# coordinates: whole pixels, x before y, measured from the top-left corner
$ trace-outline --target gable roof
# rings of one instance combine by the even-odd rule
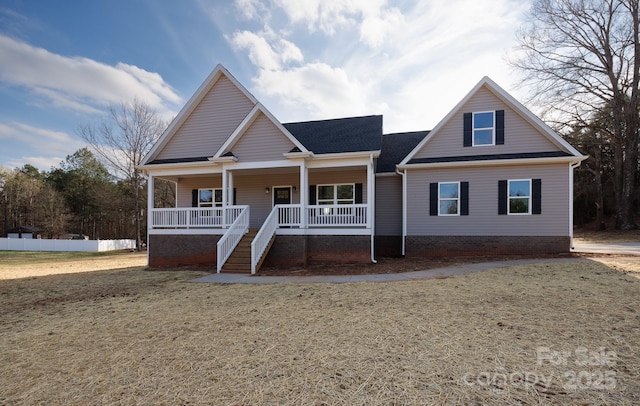
[[[402,161],[399,165],[404,165],[419,162],[412,162],[415,155],[432,139],[436,136],[443,126],[457,114],[458,114],[464,105],[483,87],[487,89],[516,112],[538,131],[569,156],[573,156],[581,160],[586,158],[565,140],[561,137],[539,118],[487,76],[484,76],[470,91],[434,128]]]
[[[429,131],[414,131],[416,132],[395,133],[382,135],[382,151],[380,156],[377,161],[376,173],[394,173],[396,170],[396,165],[400,163],[406,156],[410,152],[415,148],[417,144],[429,134]]]
[[[268,118],[283,134],[286,138],[290,140],[295,146],[297,148],[304,152],[308,152],[304,145],[290,133],[288,129],[284,126],[260,103],[257,103],[252,110],[215,154],[213,158],[220,158],[225,154],[230,152],[231,149],[238,141],[260,114],[262,114]]]
[[[148,164],[162,149],[169,141],[177,131],[183,124],[215,84],[222,76],[231,81],[235,87],[255,105],[258,101],[229,71],[219,63],[208,76],[172,121],[154,145],[141,162],[141,166]]]
[[[369,116],[289,123],[284,124],[285,128],[307,148],[305,149],[312,152],[316,155],[323,154],[353,152],[380,151],[382,144],[382,116],[378,115]]]

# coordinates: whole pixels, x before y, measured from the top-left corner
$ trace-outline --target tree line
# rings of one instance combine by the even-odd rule
[[[4,236],[8,230],[23,226],[36,226],[41,229],[43,238],[64,238],[70,234],[83,235],[93,239],[135,238],[137,232],[136,211],[141,210],[141,237],[146,234],[146,183],[137,186],[140,191],[138,197],[133,193],[131,184],[125,179],[119,179],[112,175],[88,148],[82,148],[66,158],[59,166],[47,171],[41,171],[31,165],[27,164],[20,168],[0,170],[0,222]],[[171,183],[156,180],[156,207],[173,207],[175,194]]]

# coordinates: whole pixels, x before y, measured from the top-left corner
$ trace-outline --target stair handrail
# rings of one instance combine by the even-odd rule
[[[242,207],[241,211],[235,220],[230,226],[217,243],[217,273],[220,273],[221,269],[240,241],[249,228],[249,222],[250,218],[249,213],[249,206],[234,206],[234,208]]]
[[[260,259],[262,257],[278,227],[278,211],[281,205],[275,205],[270,213],[267,217],[254,238],[251,244],[251,274],[255,274],[257,270],[257,266]]]

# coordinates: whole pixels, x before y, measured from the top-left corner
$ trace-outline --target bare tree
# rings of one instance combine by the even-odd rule
[[[145,195],[143,191],[145,180],[143,173],[137,168],[146,154],[164,131],[166,124],[150,106],[134,98],[133,102],[123,102],[118,106],[111,106],[110,111],[110,116],[97,125],[85,125],[78,128],[77,132],[92,148],[105,164],[110,168],[115,171],[115,175],[124,180],[129,186],[132,192],[136,232],[137,249],[141,250],[142,216],[142,207],[145,207],[142,200]]]
[[[640,73],[639,0],[536,0],[531,10],[531,19],[519,36],[520,48],[523,52],[521,57],[511,63],[526,73],[525,83],[533,86],[535,95],[533,101],[548,108],[548,112],[555,113],[558,121],[570,126],[592,126],[594,116],[604,111],[611,116],[607,126],[598,130],[608,138],[614,150],[614,161],[616,208],[616,227],[620,229],[637,229],[634,219],[634,204],[638,158],[638,145],[640,122]]]

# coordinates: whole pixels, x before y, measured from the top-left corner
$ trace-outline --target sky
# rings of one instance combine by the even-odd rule
[[[519,77],[506,61],[515,54],[516,35],[526,17],[530,3],[519,0],[117,0],[0,0],[0,166],[11,169],[28,163],[44,171],[58,166],[65,158],[86,145],[78,135],[79,126],[97,124],[108,117],[109,108],[138,98],[167,120],[173,119],[216,65],[222,63],[281,123],[381,114],[385,133],[432,129],[483,76],[489,76],[521,102],[525,96],[517,85]]]

